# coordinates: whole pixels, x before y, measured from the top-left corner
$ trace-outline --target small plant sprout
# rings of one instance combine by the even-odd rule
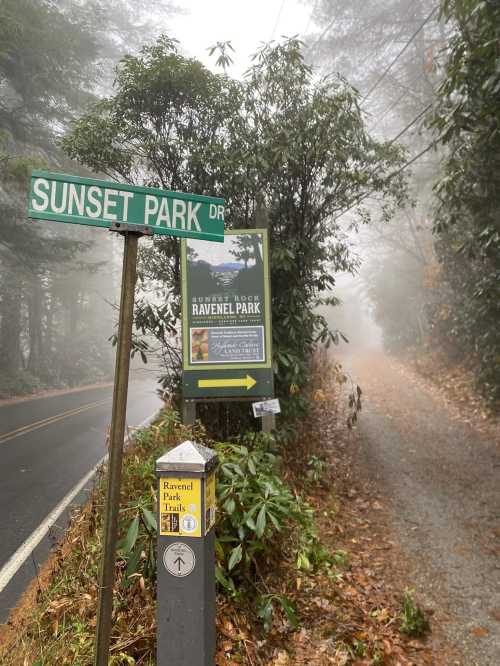
[[[416,637],[423,637],[430,629],[429,623],[422,610],[416,603],[414,599],[414,590],[410,589],[405,589],[402,601],[401,626],[401,632],[409,636]]]

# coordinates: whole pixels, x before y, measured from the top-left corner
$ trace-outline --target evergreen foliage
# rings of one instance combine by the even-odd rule
[[[365,131],[356,91],[341,77],[329,77],[316,82],[302,55],[302,44],[294,38],[277,45],[265,45],[255,56],[243,82],[210,72],[197,61],[182,56],[174,40],[164,37],[134,56],[125,57],[117,72],[116,95],[99,103],[90,114],[78,121],[64,144],[69,155],[88,167],[128,181],[171,189],[225,197],[228,213],[226,224],[234,228],[254,228],[257,216],[267,216],[271,242],[271,271],[274,349],[278,394],[284,397],[294,394],[294,411],[304,404],[296,390],[308,380],[310,356],[317,342],[335,341],[337,333],[328,331],[325,319],[315,311],[324,291],[335,285],[335,272],[356,269],[336,216],[369,189],[385,195],[384,213],[387,217],[403,196],[403,177],[386,178],[400,157],[398,148],[373,140]],[[164,381],[169,388],[175,387],[179,369],[178,349],[171,336],[176,333],[179,310],[179,253],[176,239],[157,239],[142,255],[143,298],[138,309],[138,324],[151,333],[162,343],[170,375]],[[146,281],[154,284],[154,299],[148,298]],[[159,294],[163,304],[157,306]]]
[[[148,3],[114,0],[104,4],[99,1],[67,0],[1,0],[0,5],[0,273],[0,398],[50,386],[64,386],[97,381],[108,375],[111,369],[112,351],[107,339],[112,332],[114,314],[108,302],[115,300],[117,283],[113,258],[113,244],[101,232],[98,245],[92,244],[96,234],[82,227],[77,230],[65,225],[26,222],[26,195],[31,168],[50,168],[57,171],[79,172],[79,168],[61,153],[58,143],[70,120],[77,117],[108,83],[115,61],[151,28],[151,15],[145,19]],[[170,2],[156,3],[156,19],[172,9]]]
[[[455,31],[449,43],[445,72],[432,122],[444,151],[442,170],[436,187],[437,203],[435,221],[436,245],[441,267],[442,289],[437,293],[432,312],[433,330],[456,355],[473,359],[482,388],[492,400],[500,399],[500,242],[500,70],[500,5],[492,0],[444,0],[442,7],[443,17],[453,25]]]

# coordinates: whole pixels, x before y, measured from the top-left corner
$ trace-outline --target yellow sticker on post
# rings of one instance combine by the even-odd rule
[[[202,537],[201,488],[201,480],[194,478],[169,478],[161,477],[160,482],[159,504],[160,526],[160,535],[167,536]]]
[[[211,473],[207,478],[205,482],[205,536],[215,524],[216,502],[215,474]]]

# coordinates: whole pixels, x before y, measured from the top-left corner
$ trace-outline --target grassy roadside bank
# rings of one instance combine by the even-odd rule
[[[379,569],[373,566],[368,548],[364,558],[355,552],[367,528],[359,525],[350,542],[345,537],[351,519],[345,499],[339,497],[336,485],[340,478],[339,445],[350,437],[340,410],[337,384],[330,385],[323,372],[309,396],[313,407],[310,419],[301,428],[294,443],[248,433],[239,442],[210,443],[199,424],[192,431],[181,425],[172,409],[166,409],[154,425],[140,433],[125,457],[121,513],[122,521],[113,627],[111,664],[154,664],[155,632],[155,487],[154,460],[167,449],[190,437],[217,448],[222,460],[218,474],[217,577],[219,583],[217,664],[267,665],[294,664],[426,664],[424,646],[402,636],[398,594],[385,592],[385,580],[377,578]],[[103,492],[101,477],[91,501],[76,514],[64,541],[54,555],[46,584],[15,627],[0,656],[4,665],[49,666],[58,663],[85,666],[91,663],[95,617]]]

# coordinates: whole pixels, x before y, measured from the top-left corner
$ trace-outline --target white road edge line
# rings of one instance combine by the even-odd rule
[[[50,529],[75,498],[92,478],[100,467],[109,458],[107,453],[73,488],[51,512],[39,526],[25,541],[9,559],[5,565],[0,569],[0,594],[34,550],[48,533]],[[156,419],[160,411],[158,409],[156,412],[144,420],[136,429],[140,429],[148,426]],[[129,438],[127,436],[124,443],[127,443]]]

